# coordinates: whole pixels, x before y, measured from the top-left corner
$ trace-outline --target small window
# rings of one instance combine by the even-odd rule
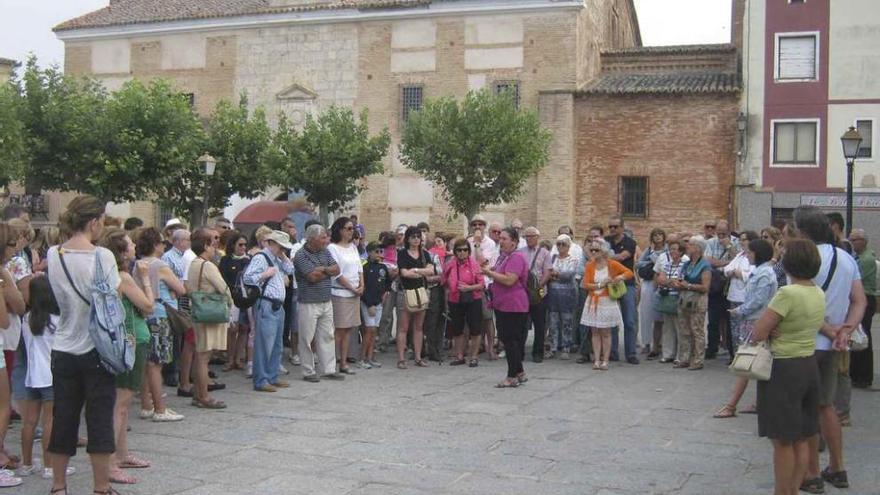
[[[648,193],[648,177],[619,177],[619,208],[621,216],[647,218]]]
[[[195,97],[194,93],[184,93],[183,95],[186,99],[190,107],[190,108],[194,108],[195,102]]]
[[[156,211],[157,220],[156,225],[160,226],[160,228],[166,225],[167,222],[174,216],[174,212],[170,208],[163,206],[159,206]]]
[[[804,35],[777,35],[776,72],[776,80],[783,81],[793,81],[816,80],[818,67],[817,61],[818,43],[818,36],[814,33]]]
[[[859,148],[857,158],[872,158],[872,144],[873,120],[863,119],[865,120],[856,120],[856,126],[857,130],[862,137],[862,141]]]
[[[494,90],[496,94],[501,94],[508,91],[512,92],[514,100],[515,106],[518,109],[520,105],[520,86],[518,81],[499,81],[494,84]]]
[[[401,89],[401,116],[402,122],[407,123],[410,113],[421,109],[423,101],[423,86],[403,86]]]
[[[773,122],[773,163],[785,165],[817,165],[817,135],[818,125],[816,121],[807,121],[803,122]]]

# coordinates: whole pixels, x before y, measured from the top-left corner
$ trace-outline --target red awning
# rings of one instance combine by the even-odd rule
[[[279,221],[290,214],[291,208],[290,202],[285,201],[259,201],[246,207],[234,218],[233,222],[235,225],[242,224],[262,224],[268,221]]]

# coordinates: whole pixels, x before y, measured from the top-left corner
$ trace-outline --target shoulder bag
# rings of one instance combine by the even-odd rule
[[[99,356],[101,364],[109,373],[115,375],[131,371],[134,367],[135,355],[135,340],[133,336],[127,335],[125,323],[125,312],[120,295],[116,288],[111,288],[105,276],[100,258],[100,251],[96,248],[95,255],[95,264],[92,285],[90,292],[91,300],[85,297],[76,286],[69,271],[63,256],[63,248],[59,247],[58,252],[60,262],[67,278],[76,295],[90,308],[89,319],[89,334],[93,344]]]
[[[227,323],[229,318],[227,302],[225,294],[214,292],[197,291],[190,293],[191,314],[193,322],[197,323],[206,324]],[[202,260],[196,287],[198,289],[201,287],[202,277],[205,265],[207,261]]]
[[[752,379],[763,381],[769,380],[771,376],[773,357],[768,345],[766,341],[758,343],[746,342],[739,346],[729,370],[735,375]]]
[[[618,300],[622,298],[627,293],[627,289],[626,285],[624,281],[616,281],[611,283],[607,286],[608,290],[609,297],[613,300]]]
[[[405,289],[404,293],[405,297],[406,309],[411,312],[417,312],[426,310],[428,308],[430,300],[427,292],[425,278],[421,276],[420,281],[421,285],[419,287],[412,289]],[[424,268],[425,264],[424,255],[420,259],[420,268]]]
[[[530,306],[540,304],[544,296],[544,288],[540,286],[540,278],[533,273],[533,269],[540,253],[543,248],[539,248],[536,253],[530,265],[527,278],[527,292]]]

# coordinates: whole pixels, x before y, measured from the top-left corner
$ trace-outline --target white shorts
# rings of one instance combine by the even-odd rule
[[[382,304],[375,306],[376,311],[375,316],[370,316],[368,310],[368,306],[361,301],[361,307],[362,319],[364,326],[369,327],[378,327],[382,316],[382,312],[383,306]]]

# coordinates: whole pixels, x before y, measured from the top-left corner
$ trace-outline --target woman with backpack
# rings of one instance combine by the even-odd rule
[[[139,458],[128,452],[127,433],[130,404],[134,396],[141,388],[151,335],[143,314],[152,315],[156,306],[148,264],[143,260],[135,262],[135,246],[125,231],[117,226],[105,229],[98,244],[111,251],[119,268],[120,284],[118,289],[125,312],[125,326],[127,337],[135,339],[135,359],[133,368],[127,372],[116,375],[116,398],[114,410],[114,423],[116,450],[111,458],[110,479],[113,483],[130,484],[138,483],[137,479],[123,472],[121,468],[148,468],[150,463]],[[127,270],[134,262],[134,277]]]
[[[252,362],[252,347],[248,347],[248,337],[251,326],[248,310],[233,307],[230,313],[230,323],[227,335],[227,363],[222,371],[244,370],[245,366],[240,354],[245,354],[246,362]],[[219,268],[222,276],[230,290],[242,289],[238,279],[243,274],[251,259],[247,252],[248,242],[246,236],[238,232],[232,232],[227,239],[225,255],[220,259]]]
[[[110,456],[115,450],[113,415],[116,393],[115,377],[104,367],[89,330],[91,307],[79,295],[90,293],[95,283],[94,279],[97,257],[105,275],[106,284],[115,289],[119,287],[121,280],[113,253],[92,243],[101,236],[106,203],[92,196],[82,195],[72,199],[59,221],[70,237],[62,246],[49,248],[48,257],[48,277],[60,310],[60,315],[52,346],[53,385],[55,400],[53,411],[53,426],[49,441],[53,472],[52,495],[67,495],[66,473],[70,457],[76,454],[80,416],[85,405],[88,436],[87,450],[91,460],[94,482],[94,495],[112,495],[116,493],[110,485],[109,472]]]
[[[161,259],[164,249],[164,243],[160,232],[155,228],[151,227],[141,231],[137,237],[136,250],[139,257],[148,266],[150,283],[155,292],[157,299],[153,312],[145,317],[150,336],[146,365],[146,391],[142,394],[140,418],[160,422],[180,421],[185,417],[166,407],[162,394],[162,367],[173,361],[173,336],[165,304],[170,304],[174,299],[173,294],[179,297],[187,293],[184,285],[176,276],[169,265]]]

